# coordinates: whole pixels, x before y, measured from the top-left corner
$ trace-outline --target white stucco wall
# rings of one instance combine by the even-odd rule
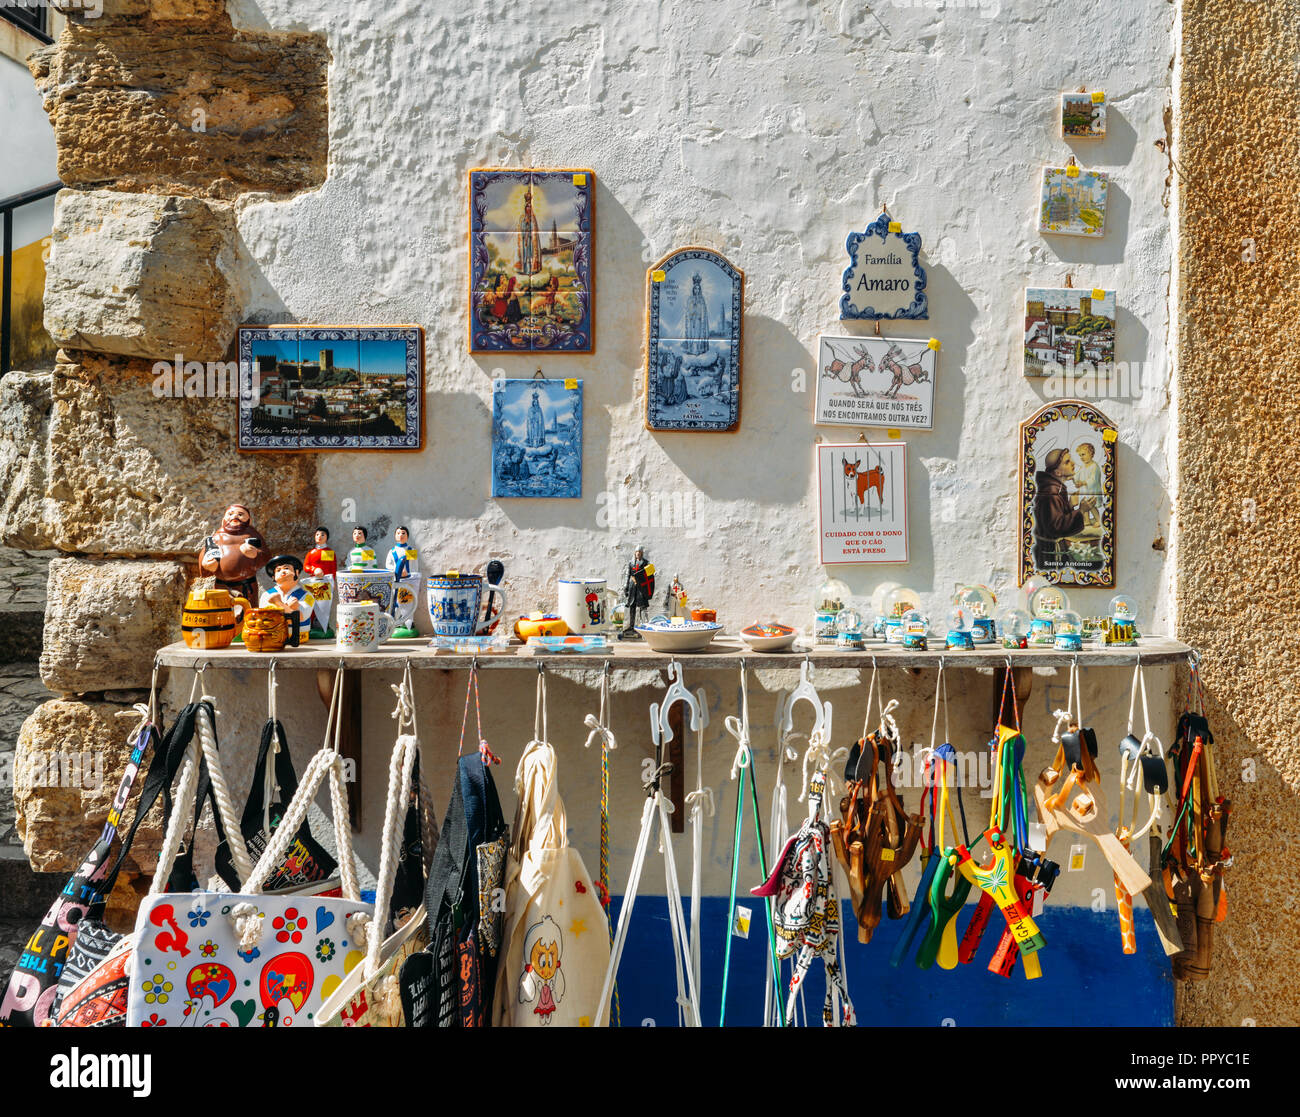
[[[1118,293],[1118,360],[1143,363],[1141,396],[1099,403],[1119,428],[1118,586],[1140,599],[1144,631],[1167,628],[1170,569],[1153,539],[1168,536],[1171,454],[1165,349],[1170,255],[1163,114],[1170,99],[1171,5],[1107,0],[1080,9],[1025,0],[933,6],[844,3],[579,2],[517,7],[232,0],[237,25],[324,31],[332,53],[329,181],[289,203],[244,202],[240,216],[252,321],[421,323],[428,331],[426,449],[418,455],[323,455],[318,516],[337,531],[345,501],[356,501],[357,520],[410,524],[426,570],[503,559],[516,608],[552,602],[556,576],[593,572],[615,580],[638,542],[666,579],[679,572],[692,598],[713,604],[733,631],[763,612],[803,626],[817,582],[811,407],[816,334],[835,329],[845,235],[874,219],[883,200],[905,229],[922,233],[930,296],[929,321],[888,325],[885,333],[941,339],[934,431],[908,434],[911,561],[906,567],[834,567],[863,603],[879,581],[901,580],[921,591],[939,619],[954,581],[987,581],[1001,596],[1015,592],[1018,424],[1042,403],[1042,384],[1023,379],[1019,346],[1025,285],[1113,286]],[[596,171],[597,352],[587,357],[470,356],[466,351],[466,171],[477,165],[590,166]],[[742,425],[734,435],[650,434],[641,426],[645,267],[660,255],[688,242],[716,247],[746,272]],[[529,377],[539,362],[548,375],[582,377],[586,395],[584,496],[578,501],[494,501],[489,498],[490,381],[496,372]],[[1098,241],[1041,237],[1036,230],[1040,167],[1074,152],[1082,164],[1112,172],[1106,236]],[[578,746],[588,695],[561,687],[557,724],[574,837],[594,865],[597,762]],[[510,684],[494,673],[483,712],[504,760],[502,791],[531,729],[531,672]],[[1110,134],[1103,142],[1068,144],[1058,137],[1058,93],[1084,85],[1107,92]],[[1127,675],[1094,673],[1087,694],[1111,758],[1127,705]],[[906,739],[928,741],[933,679],[894,673]],[[388,687],[370,682],[366,718],[377,742],[365,768],[377,796],[392,736]],[[990,679],[976,674],[953,710],[967,749],[988,739]],[[686,525],[608,523],[601,512],[679,494],[694,515]],[[630,758],[618,784],[615,879],[624,876],[641,794]],[[734,711],[735,675],[709,681],[726,706],[715,710],[706,780],[723,789],[733,750],[721,735],[722,715]],[[847,743],[862,725],[864,676],[837,675],[838,743]],[[647,689],[620,700],[621,737],[637,758],[646,751]],[[430,673],[420,693],[459,724],[464,678]],[[1063,702],[1063,679],[1037,679],[1029,732],[1040,743],[1050,732],[1048,685]],[[290,683],[301,699],[303,746],[324,721],[305,678]],[[711,880],[723,889],[729,821],[719,813]],[[1083,612],[1101,612],[1114,590],[1073,593]],[[261,695],[252,679],[220,682],[218,693]],[[828,439],[857,437],[850,428],[818,428]],[[372,811],[361,842],[371,848],[378,819]],[[805,392],[792,391],[796,370],[808,370]],[[771,707],[760,702],[754,720],[770,726]],[[446,770],[434,774],[442,804]]]

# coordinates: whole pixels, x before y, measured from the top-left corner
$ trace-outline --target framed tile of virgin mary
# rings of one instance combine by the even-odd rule
[[[594,352],[594,173],[587,169],[480,168],[469,171],[470,352]]]
[[[744,274],[717,251],[693,246],[670,253],[650,268],[647,275],[647,358],[645,396],[645,426],[656,431],[722,432],[738,429],[740,414],[741,339]]]

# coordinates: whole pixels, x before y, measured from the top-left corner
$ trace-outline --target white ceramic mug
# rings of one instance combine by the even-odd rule
[[[340,603],[336,609],[337,632],[337,647],[344,652],[367,652],[374,651],[391,637],[396,626],[394,619],[374,602]]]
[[[611,631],[613,609],[619,602],[617,595],[607,587],[606,578],[592,578],[579,579],[560,579],[558,583],[558,614],[565,622],[570,633],[579,634],[605,633]]]

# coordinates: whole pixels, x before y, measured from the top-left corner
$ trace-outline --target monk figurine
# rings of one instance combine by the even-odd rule
[[[219,530],[205,538],[199,554],[199,566],[202,574],[215,576],[216,586],[254,602],[258,598],[257,574],[271,558],[271,551],[267,548],[261,535],[251,522],[251,514],[246,506],[232,503],[226,510]]]

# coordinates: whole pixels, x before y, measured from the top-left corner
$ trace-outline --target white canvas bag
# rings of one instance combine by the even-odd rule
[[[341,676],[335,683],[324,748],[313,757],[283,820],[256,866],[251,869],[206,714],[200,713],[195,743],[186,761],[153,884],[137,915],[127,1008],[127,1026],[312,1027],[324,1001],[363,956],[357,943],[363,940],[373,907],[360,901],[347,810],[343,759],[337,750],[342,686]],[[244,886],[242,892],[164,893],[187,817],[192,810],[198,782],[200,755],[206,759],[235,864]],[[263,895],[262,882],[281,864],[318,788],[328,775],[344,898]]]
[[[597,891],[579,853],[567,844],[567,816],[557,788],[555,751],[546,738],[545,675],[539,672],[535,732],[518,765],[514,784],[518,802],[506,868],[504,944],[493,1004],[494,1027],[594,1026],[609,1014],[602,1002],[602,987],[609,959],[610,943],[608,922]]]

